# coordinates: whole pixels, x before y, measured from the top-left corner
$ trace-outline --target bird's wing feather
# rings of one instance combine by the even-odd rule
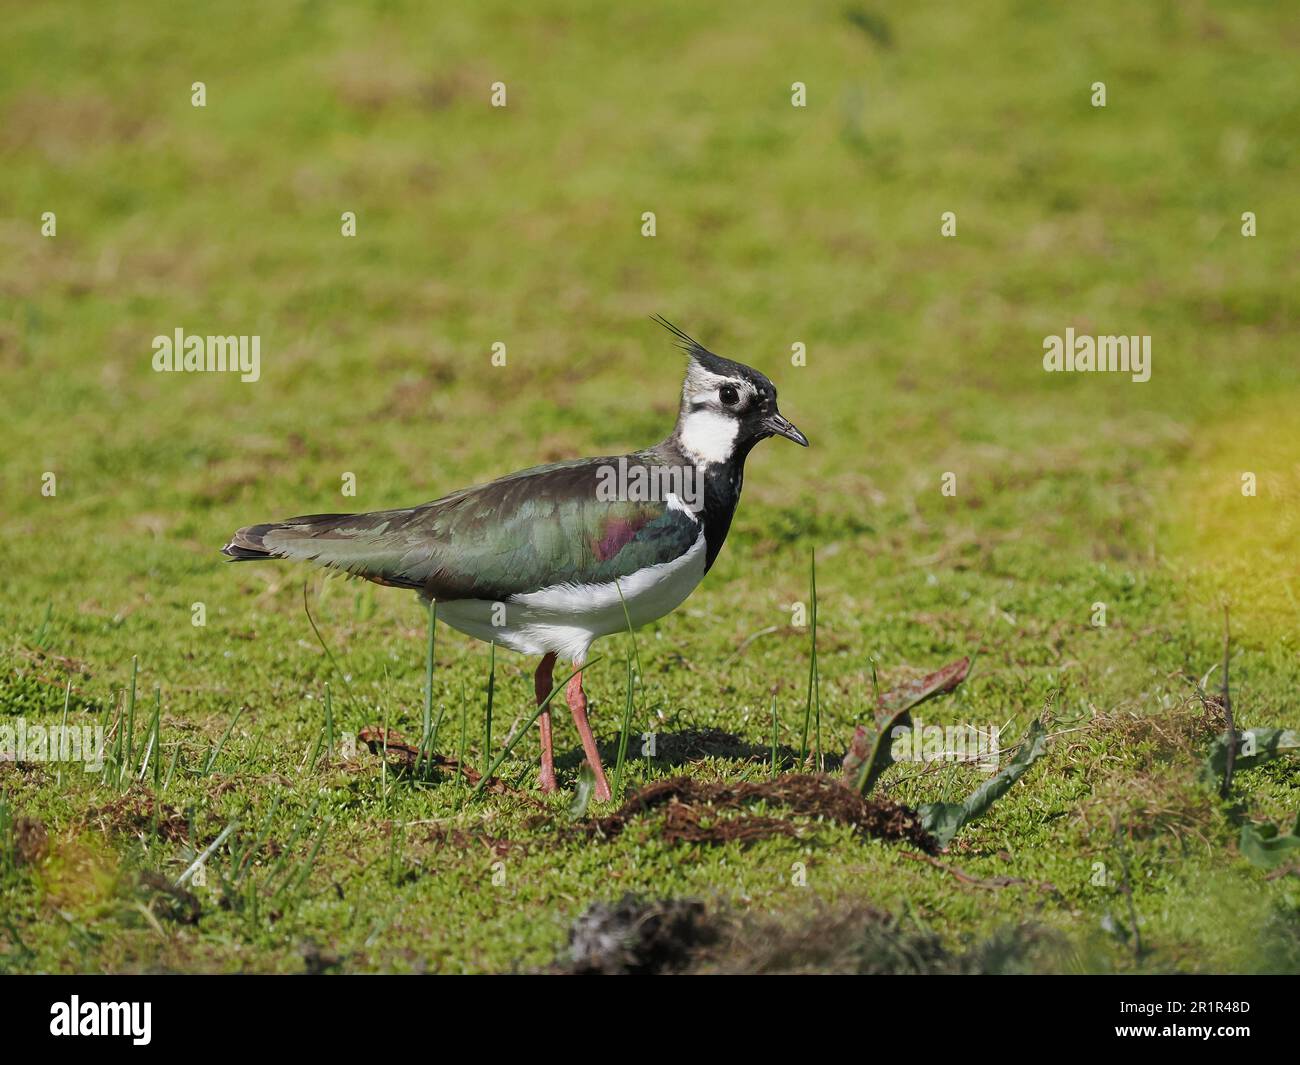
[[[609,582],[650,566],[669,563],[687,551],[698,538],[701,524],[682,508],[668,505],[660,491],[645,493],[653,497],[634,500],[609,499],[601,484],[602,470],[617,465],[619,459],[595,459],[535,468],[413,508],[352,515],[317,515],[268,526],[256,526],[236,534],[255,533],[253,542],[272,556],[312,561],[386,584],[421,589],[437,599],[481,599],[498,601],[553,585]],[[628,457],[631,466],[651,464],[647,458]]]

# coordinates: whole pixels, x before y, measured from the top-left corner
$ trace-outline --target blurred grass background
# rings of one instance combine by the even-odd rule
[[[1221,603],[1231,600],[1239,707],[1248,724],[1295,724],[1300,361],[1296,350],[1300,27],[1284,5],[1246,3],[877,5],[665,4],[635,11],[576,4],[256,4],[4,5],[9,53],[0,69],[0,344],[3,424],[4,712],[53,715],[72,676],[75,712],[105,706],[140,656],[142,690],[163,686],[168,724],[198,745],[247,703],[232,774],[301,759],[330,673],[301,612],[302,569],[223,565],[217,550],[236,526],[303,513],[410,505],[536,462],[639,448],[665,435],[675,410],[682,361],[648,315],[661,312],[718,351],[766,370],[813,449],[766,443],[752,457],[732,538],[707,582],[683,608],[644,634],[647,727],[720,726],[762,744],[770,689],[777,687],[788,742],[802,713],[807,635],[787,626],[817,549],[824,729],[837,752],[865,710],[870,658],[886,673],[934,667],[984,641],[981,669],[951,719],[1027,723],[1046,698],[1107,714],[1164,710],[1221,656]],[[421,696],[422,617],[410,597],[311,575],[321,619],[368,711],[411,729]],[[1105,775],[1108,740],[1042,771],[1061,785],[977,829],[970,866],[1023,846],[1056,882],[1078,874],[1077,894],[1048,917],[1074,933],[1095,929],[1106,899],[1087,896],[1088,832],[1062,833]],[[1151,858],[1165,963],[1248,967],[1256,939],[1218,926],[1225,904],[1196,885],[1259,890],[1227,845]],[[825,847],[825,897],[909,898],[945,930],[997,924],[1019,905],[973,900],[876,850],[864,885],[860,856]],[[428,924],[410,934],[423,963],[459,969],[532,964],[552,953],[560,929],[463,886],[457,898],[470,925],[431,962]],[[731,857],[738,870],[651,874],[632,852],[612,879],[665,891],[690,888],[790,909],[785,841]],[[151,338],[175,330],[262,336],[261,381],[151,372]],[[1042,339],[1065,331],[1153,335],[1152,380],[1043,373]],[[438,699],[482,687],[486,650],[442,628]],[[26,778],[5,788],[71,838],[88,797]],[[531,884],[537,900],[568,914],[606,879],[603,868],[579,853],[567,886]],[[598,737],[612,740],[623,697],[617,667],[592,683]],[[1295,810],[1295,784],[1281,770],[1256,782],[1260,817]],[[375,812],[362,796],[332,862],[354,862]],[[167,947],[177,967],[229,964],[203,937]],[[106,968],[159,960],[124,929],[126,947],[80,958]],[[415,902],[385,889],[375,904],[446,915],[446,884]],[[258,966],[285,966],[288,931],[258,927]],[[527,705],[529,663],[503,658],[502,698]],[[32,924],[49,900],[35,881],[11,889]],[[359,967],[404,965],[382,943],[352,949]],[[41,963],[75,965],[76,951],[52,931]],[[1228,823],[1205,801],[1198,829],[1223,845]],[[1262,905],[1294,911],[1295,890],[1278,881]],[[113,863],[180,861],[119,846]],[[1130,799],[1149,786],[1136,767],[1115,784]],[[340,236],[341,212],[356,211],[358,236]],[[1258,497],[1240,495],[1241,472],[1258,474]],[[494,81],[507,84],[508,107],[488,106]],[[1257,214],[1259,236],[1240,236],[1242,211]],[[958,236],[940,237],[942,212],[957,213]],[[1108,628],[1088,624],[1096,601],[1108,603]],[[939,495],[943,472],[958,474],[957,498]],[[399,819],[444,801],[421,793]],[[807,108],[791,107],[792,82],[807,84]],[[344,472],[357,474],[357,498],[339,496]],[[190,106],[192,82],[206,83],[207,107]],[[189,625],[193,602],[207,604],[207,627]],[[44,211],[57,213],[57,237],[40,236]],[[507,344],[507,366],[490,365],[492,342]],[[657,213],[657,236],[641,236],[643,211]],[[40,495],[45,470],[58,476],[55,498]],[[1090,106],[1095,81],[1106,83],[1107,107]],[[793,343],[807,345],[807,367],[790,365]]]

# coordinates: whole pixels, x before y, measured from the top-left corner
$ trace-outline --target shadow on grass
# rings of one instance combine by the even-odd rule
[[[678,768],[706,759],[714,759],[771,766],[772,750],[770,745],[752,743],[740,736],[716,728],[690,729],[670,732],[638,733],[629,738],[627,762],[642,761],[669,768]],[[777,772],[783,772],[798,768],[802,765],[798,750],[785,745],[777,745]],[[579,746],[555,757],[557,768],[576,771],[585,757]],[[616,735],[598,744],[599,753],[608,770],[617,759],[618,739]],[[825,769],[831,773],[840,767],[843,759],[838,755],[826,755]],[[649,735],[653,735],[653,748],[650,745]]]

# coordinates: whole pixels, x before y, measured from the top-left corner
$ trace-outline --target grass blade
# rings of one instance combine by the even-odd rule
[[[236,725],[245,711],[246,707],[241,706],[229,724],[218,742],[208,756],[201,775],[209,775],[213,770],[216,760]]]
[[[623,782],[628,742],[635,710],[635,683],[632,670],[633,655],[636,662],[636,681],[644,676],[639,655],[639,649],[625,599],[621,590],[621,583],[616,580],[615,584],[625,617],[626,628],[630,644],[630,651],[627,658],[626,699],[615,766],[613,796],[620,796],[623,792]]]
[[[429,602],[429,617],[422,727],[421,756],[423,757],[432,750],[431,725],[436,634],[436,620],[437,604],[435,599]],[[420,771],[420,760],[418,758],[415,769],[417,777]]]
[[[327,761],[332,761],[334,749],[334,721],[332,703],[332,695],[330,687],[326,682],[325,687],[326,735],[326,755]]]
[[[317,799],[310,808],[297,822],[289,839],[282,849],[279,858],[264,880],[264,885],[268,890],[288,864],[293,848],[306,830],[308,825],[314,820],[320,805],[321,800]]]
[[[335,657],[325,641],[309,609],[307,591],[307,582],[304,580],[303,591],[303,601],[304,609],[310,625],[316,637],[336,674],[342,681],[347,694],[349,703],[355,710],[357,705],[348,679],[339,666]]]
[[[486,709],[483,758],[485,763],[491,758],[491,752],[495,679],[495,640],[490,644],[490,664],[486,695]]]
[[[134,720],[137,686],[138,656],[133,656],[127,713],[126,718],[126,730],[124,740],[124,754],[119,766],[119,777],[118,782],[120,787],[123,774],[133,761],[133,742]]]
[[[327,819],[317,835],[314,845],[301,866],[297,877],[292,880],[293,885],[289,894],[294,894],[301,888],[312,871],[326,836],[333,824],[333,819]],[[287,879],[272,897],[272,903],[276,900],[289,884],[291,880]]]
[[[161,689],[159,685],[156,689],[155,709],[150,721],[147,731],[149,738],[137,779],[142,782],[145,777],[151,758],[156,750],[159,737],[161,705]],[[159,770],[158,765],[158,759],[154,757],[154,790],[157,791]]]
[[[778,714],[776,693],[773,691],[771,701],[771,755],[770,778],[775,779],[777,775],[778,755]]]
[[[304,772],[314,772],[319,758],[324,738],[325,730],[322,728],[317,730],[314,742],[299,771],[300,774]]]
[[[59,739],[60,749],[60,756],[58,760],[58,768],[56,772],[56,784],[62,786],[62,765],[63,761],[62,754],[64,738],[67,734],[66,731],[72,681],[69,678],[65,691],[65,698],[62,711]]]
[[[633,657],[629,652],[626,659],[626,696],[624,712],[621,724],[614,776],[613,797],[621,796],[623,792],[623,780],[628,744],[634,709],[634,694]]]
[[[806,703],[800,750],[800,762],[806,761],[809,751],[809,736],[815,704],[816,711],[815,738],[819,764],[821,760],[821,722],[818,665],[817,656],[817,601],[814,551],[812,557],[810,575],[810,661]]]
[[[178,764],[181,746],[179,741],[174,749],[172,758],[165,778],[163,782],[162,789],[165,793],[169,788]]]
[[[237,819],[231,821],[216,838],[194,861],[180,876],[177,880],[175,886],[181,888],[238,827],[239,823]]]
[[[48,600],[43,619],[39,628],[34,635],[32,642],[33,646],[38,649],[43,649],[45,639],[52,613],[52,600]]]
[[[461,707],[460,730],[457,767],[458,781],[458,791],[463,792],[464,785],[467,778],[464,771],[465,767],[465,758],[467,739],[467,704],[463,680],[461,686]],[[464,795],[460,794],[457,801],[458,810]]]

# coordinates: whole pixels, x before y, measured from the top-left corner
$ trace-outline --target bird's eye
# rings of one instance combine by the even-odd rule
[[[724,385],[719,391],[719,398],[724,405],[733,406],[739,402],[739,394],[736,388],[730,385]]]

